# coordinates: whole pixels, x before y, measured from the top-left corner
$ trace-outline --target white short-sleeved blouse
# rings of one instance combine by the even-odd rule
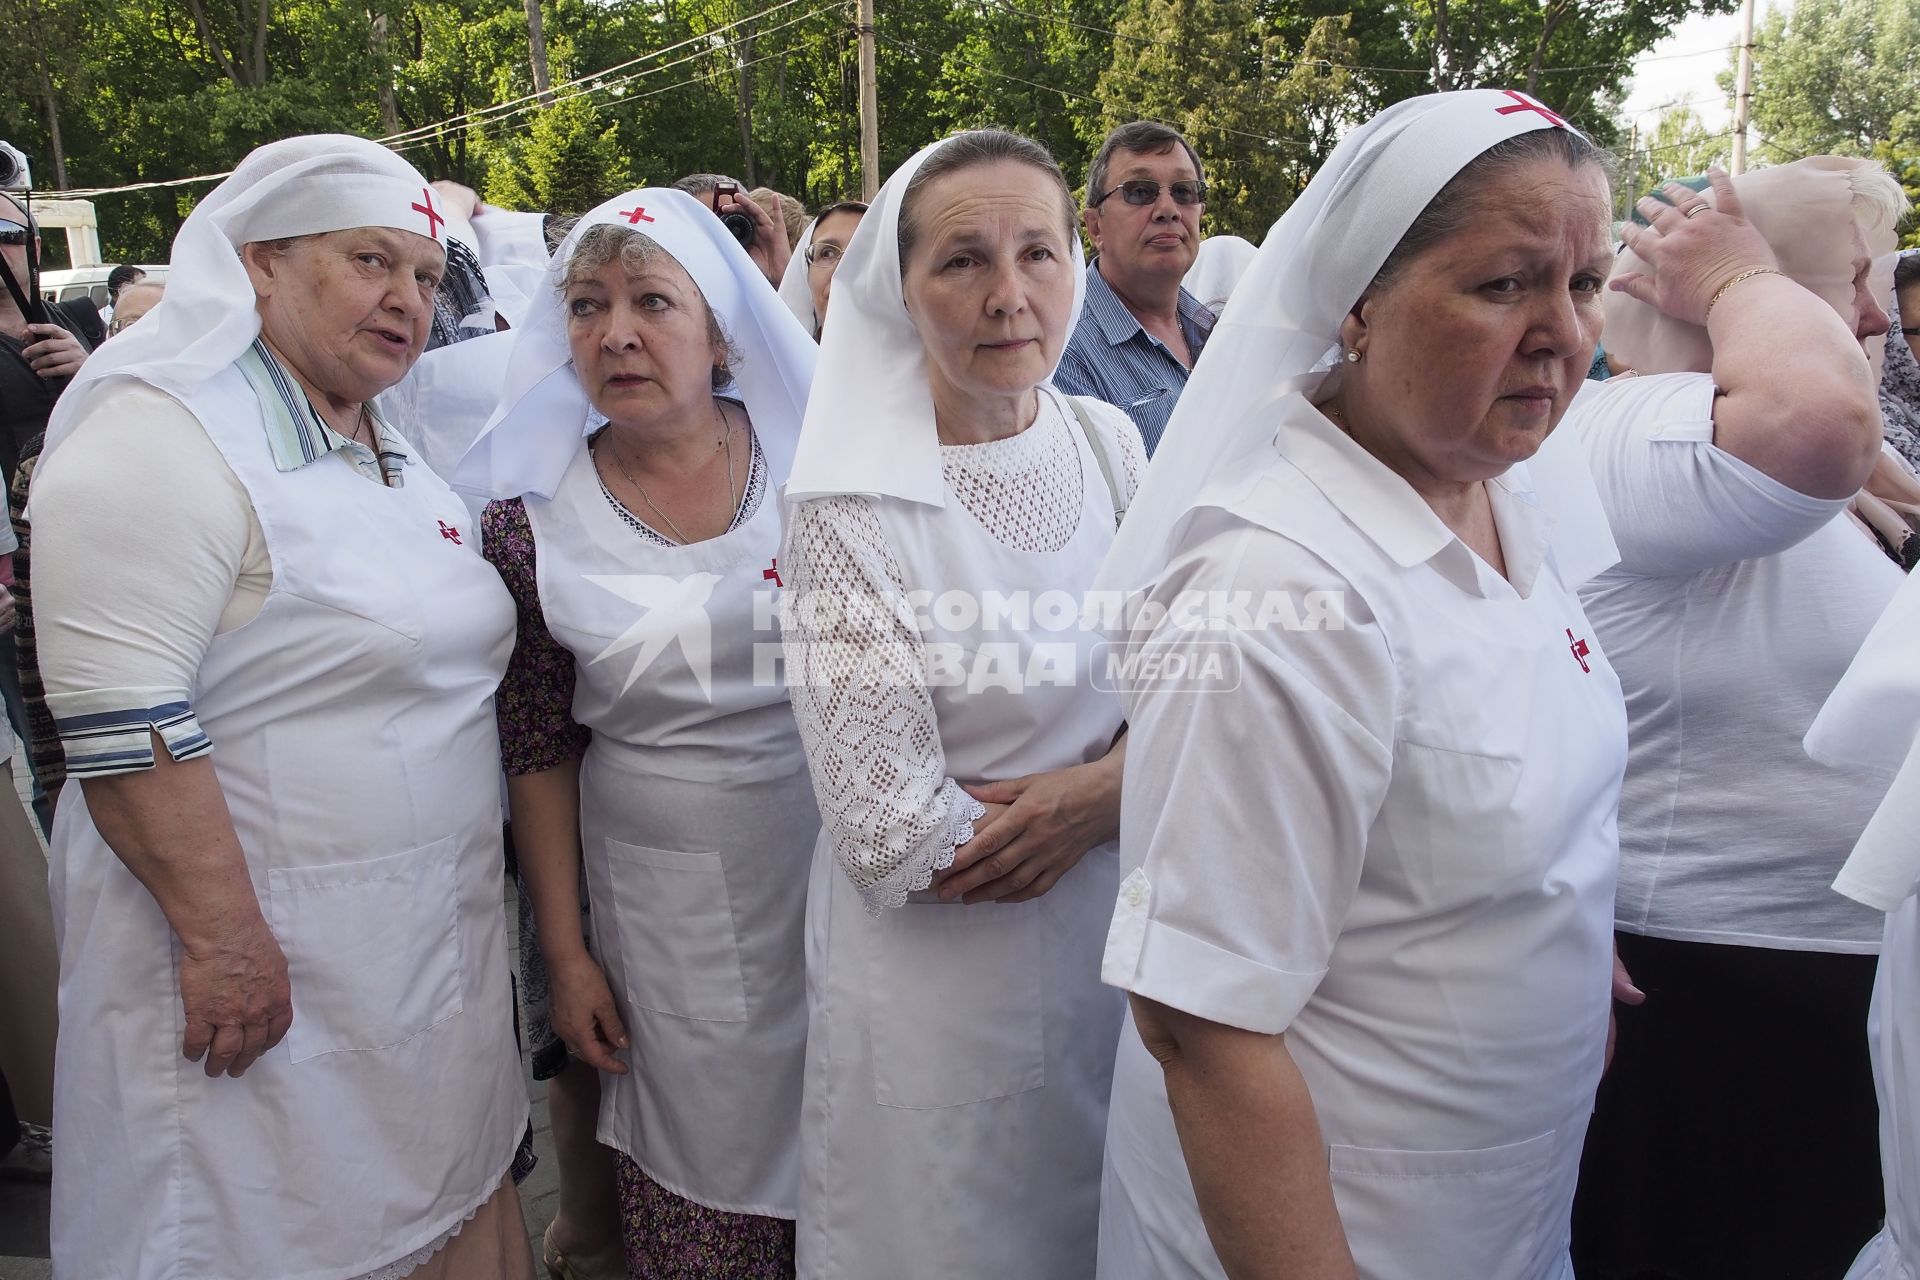
[[[1712,376],[1684,373],[1612,379],[1584,390],[1564,423],[1584,445],[1623,559],[1583,588],[1584,604],[1622,680],[1630,716],[1631,755],[1622,800],[1618,927],[1628,932],[1676,940],[1811,951],[1870,953],[1879,949],[1882,917],[1828,889],[1880,799],[1885,783],[1828,770],[1807,757],[1800,744],[1818,712],[1903,580],[1901,572],[1845,514],[1846,502],[1804,496],[1714,445]]]
[[[1279,620],[1182,635],[1162,626],[1152,645],[1231,649],[1230,690],[1133,684],[1122,824],[1122,886],[1103,966],[1107,982],[1216,1022],[1285,1036],[1319,1112],[1337,1202],[1362,1274],[1538,1280],[1564,1259],[1569,1206],[1607,1022],[1618,790],[1627,747],[1620,688],[1550,547],[1554,515],[1536,504],[1524,465],[1488,485],[1510,578],[1502,578],[1465,546],[1404,481],[1302,403],[1286,422],[1286,455],[1188,519],[1178,553],[1151,593],[1176,613],[1180,596],[1238,600]],[[1102,1240],[1103,1278],[1219,1276],[1187,1182],[1160,1075],[1129,1032],[1116,1072]],[[1291,594],[1301,629],[1290,629],[1273,593]]]

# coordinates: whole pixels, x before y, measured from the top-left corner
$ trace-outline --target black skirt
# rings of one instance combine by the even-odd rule
[[[1866,1023],[1877,957],[1671,941],[1622,933],[1616,935],[1621,959],[1648,1000],[1638,1008],[1619,1006],[1617,1054],[1598,1094],[1583,1159],[1573,1221],[1573,1256],[1579,1280],[1841,1280],[1860,1248],[1879,1230],[1885,1210]]]

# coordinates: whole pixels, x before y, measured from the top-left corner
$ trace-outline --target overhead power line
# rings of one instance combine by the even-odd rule
[[[650,79],[687,63],[727,53],[752,40],[757,40],[841,7],[837,0],[828,0],[787,21],[700,49],[673,61],[608,78],[610,73],[710,39],[715,35],[801,3],[805,0],[786,0],[755,15],[609,68],[554,85],[543,102],[541,94],[527,95],[372,140],[401,153],[423,149],[442,139],[449,131],[495,125],[572,99],[598,93],[609,93]],[[141,191],[184,187],[220,181],[231,175],[232,171],[95,188],[73,188],[42,193],[51,198],[88,198]],[[623,101],[636,101],[699,82],[704,77],[694,77],[645,93],[625,97]],[[759,57],[751,65],[767,60]]]

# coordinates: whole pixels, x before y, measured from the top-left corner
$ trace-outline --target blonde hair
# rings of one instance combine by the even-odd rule
[[[1870,239],[1876,231],[1892,231],[1911,209],[1911,201],[1897,179],[1880,164],[1873,160],[1845,157],[1844,162],[1850,193],[1850,205],[1856,219]]]

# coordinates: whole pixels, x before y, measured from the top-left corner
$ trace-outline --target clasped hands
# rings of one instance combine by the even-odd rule
[[[966,786],[962,789],[987,806],[987,815],[976,821],[973,838],[957,848],[953,865],[935,875],[933,886],[944,901],[1018,903],[1038,898],[1053,888],[1087,851],[1118,837],[1123,750],[1116,749],[1097,762],[1001,781]]]

